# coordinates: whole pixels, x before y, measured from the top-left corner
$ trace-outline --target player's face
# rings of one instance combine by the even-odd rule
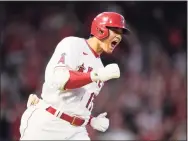
[[[103,42],[102,46],[101,46],[104,52],[111,54],[113,51],[115,49],[122,39],[123,30],[119,28],[110,28],[109,30],[109,34],[108,38],[105,39],[101,42]]]

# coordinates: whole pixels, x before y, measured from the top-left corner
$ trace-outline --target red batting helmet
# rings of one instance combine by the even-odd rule
[[[123,32],[126,33],[130,31],[126,28],[126,22],[123,16],[115,12],[104,12],[100,14],[95,17],[92,23],[91,30],[91,35],[92,35],[99,39],[103,39],[107,37],[108,37],[109,33],[109,31],[108,27],[112,27],[119,28],[123,29]]]

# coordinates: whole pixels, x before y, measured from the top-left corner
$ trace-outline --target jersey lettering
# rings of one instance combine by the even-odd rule
[[[101,88],[103,85],[102,81],[99,80],[97,83],[98,83],[98,87]]]
[[[95,97],[95,94],[93,92],[90,96],[90,97],[86,105],[86,108],[89,109],[90,112],[93,108],[93,101]]]
[[[86,69],[84,65],[84,62],[82,65],[78,66],[78,72],[82,72]]]
[[[92,67],[88,67],[88,72],[90,72],[94,69]]]

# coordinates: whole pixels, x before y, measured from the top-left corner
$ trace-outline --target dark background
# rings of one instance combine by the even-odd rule
[[[102,59],[105,65],[114,62],[119,64],[121,71],[121,78],[117,80],[111,80],[105,86],[96,101],[93,113],[95,116],[101,112],[107,111],[110,119],[110,126],[106,133],[100,133],[88,127],[88,131],[92,139],[131,140],[186,140],[186,88],[187,84],[186,80],[187,34],[187,1],[173,1],[144,2],[138,1],[112,2],[74,2],[70,1],[64,2],[59,1],[53,2],[32,2],[0,2],[0,28],[1,36],[0,40],[1,54],[1,116],[0,125],[1,129],[0,140],[19,139],[19,126],[21,116],[26,107],[27,98],[30,93],[37,93],[40,97],[41,88],[43,81],[45,68],[58,42],[67,36],[77,36],[85,38],[89,37],[91,23],[94,17],[101,12],[108,11],[113,11],[121,13],[127,21],[128,26],[132,32],[130,36],[125,36],[122,42],[112,55],[103,54]]]

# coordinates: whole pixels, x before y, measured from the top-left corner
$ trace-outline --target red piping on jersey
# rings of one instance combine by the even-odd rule
[[[92,82],[90,75],[90,73],[86,73],[80,72],[69,70],[70,76],[70,77],[67,83],[66,83],[64,88],[67,89],[72,89],[79,88],[88,84]]]
[[[89,48],[97,59],[98,58],[101,56],[95,52],[88,43],[87,40],[85,40],[87,45],[88,45]]]
[[[91,121],[93,117],[92,115],[91,115],[89,120],[87,124],[88,125],[90,125]]]

